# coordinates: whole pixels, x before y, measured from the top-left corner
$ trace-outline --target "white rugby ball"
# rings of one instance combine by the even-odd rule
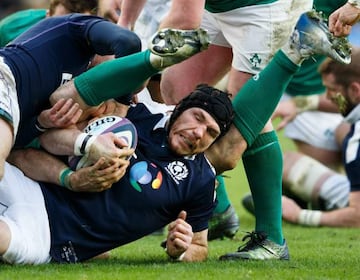
[[[113,132],[117,137],[122,139],[126,141],[129,148],[136,148],[138,140],[138,137],[136,128],[132,122],[126,118],[115,116],[106,116],[101,118],[97,119],[90,123],[84,128],[83,132],[96,136],[110,132]],[[73,170],[77,170],[83,167],[89,166],[94,163],[89,161],[87,155],[82,156],[70,156],[68,161],[69,167]]]

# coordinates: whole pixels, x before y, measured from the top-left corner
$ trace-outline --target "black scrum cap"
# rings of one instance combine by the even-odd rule
[[[170,118],[169,128],[179,116],[183,112],[188,109],[193,107],[197,107],[202,109],[209,113],[215,120],[219,126],[221,132],[220,136],[224,135],[228,131],[233,120],[234,114],[232,104],[228,94],[220,90],[207,85],[202,84],[197,86],[195,90],[188,96],[181,100],[175,108]]]

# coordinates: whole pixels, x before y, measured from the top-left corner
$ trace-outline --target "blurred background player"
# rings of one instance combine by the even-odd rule
[[[51,16],[56,16],[63,15],[71,13],[79,13],[96,15],[97,11],[97,0],[75,0],[77,1],[69,0],[50,0],[49,7],[48,9],[34,9],[18,10],[4,18],[0,22],[0,47],[2,47],[35,24],[46,17]]]
[[[351,124],[351,128],[344,140],[342,148],[343,154],[343,162],[346,174],[337,173],[320,163],[304,155],[293,153],[287,155],[289,164],[284,167],[284,189],[291,194],[294,199],[283,197],[283,216],[286,221],[307,226],[354,227],[360,227],[360,187],[359,168],[360,164],[359,151],[360,91],[360,48],[352,48],[352,62],[348,65],[343,65],[327,58],[321,65],[319,69],[329,99],[338,106],[346,121]]]

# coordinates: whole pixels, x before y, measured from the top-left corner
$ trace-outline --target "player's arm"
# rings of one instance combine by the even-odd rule
[[[351,191],[349,197],[349,206],[344,208],[328,212],[322,212],[321,218],[320,225],[325,226],[351,227],[360,227],[360,191]]]
[[[122,0],[99,0],[98,3],[98,15],[107,19],[115,23],[118,21],[120,11]]]
[[[75,124],[79,119],[83,111],[79,108],[79,104],[76,103],[71,99],[64,100],[66,99],[61,98],[49,109],[44,110],[38,115],[26,120],[21,124],[21,128],[18,133],[16,142],[15,147],[23,147],[29,144],[32,140],[51,128],[63,128],[71,126]]]
[[[139,16],[146,2],[146,0],[123,0],[121,6],[121,13],[119,17],[117,24],[121,26],[130,30],[134,30],[135,23]]]
[[[360,20],[360,0],[349,0],[348,2],[332,13],[329,17],[329,30],[337,36],[344,36],[349,35],[351,31],[351,27]]]
[[[208,255],[208,245],[207,241],[208,233],[208,229],[202,231],[194,233],[191,245],[189,247],[185,253],[184,258],[183,256],[183,261],[189,262],[200,261],[206,260]]]
[[[58,129],[50,130],[42,134],[39,138],[41,146],[47,151],[55,155],[71,155],[82,156],[86,155],[91,162],[96,162],[101,158],[105,158],[106,162],[110,165],[116,164],[120,165],[121,159],[126,158],[132,155],[134,151],[133,149],[128,149],[128,144],[122,139],[117,137],[114,133],[110,132],[99,135],[92,135],[82,132],[75,128],[70,129]]]
[[[297,205],[295,201],[287,197],[283,197],[282,206],[283,204],[283,219],[291,223],[315,227],[319,226],[338,227],[360,227],[360,191],[354,191],[350,192],[349,199],[349,204],[347,207],[334,210],[330,211],[322,211],[314,210],[302,209]]]
[[[139,37],[133,32],[116,24],[106,21],[98,21],[92,25],[88,32],[87,37],[89,43],[94,49],[97,54],[102,55],[115,55],[116,58],[129,55],[137,52],[141,51],[141,41]]]
[[[172,0],[170,9],[168,13],[161,23],[160,28],[167,28],[190,29],[197,29],[200,25],[205,5],[205,0]]]
[[[210,162],[214,167],[217,173],[220,174],[225,171],[235,168],[242,155],[247,147],[247,143],[238,130],[233,124],[230,129],[221,139],[220,139],[215,142],[209,149],[204,152],[206,156]]]
[[[193,233],[191,225],[185,221],[186,217],[186,212],[182,210],[179,214],[177,219],[169,224],[165,250],[169,257],[173,260],[190,262],[197,261],[202,261],[206,259],[208,254],[208,244],[207,239],[208,231],[207,229],[202,231]]]
[[[121,165],[119,166],[114,165],[110,166],[107,165],[103,157],[92,166],[80,169],[74,172],[70,170],[66,164],[52,155],[44,151],[30,148],[26,149],[13,150],[8,157],[8,162],[16,166],[23,171],[25,175],[34,180],[37,181],[49,182],[76,192],[97,192],[105,190],[111,187],[113,183],[121,179],[124,175],[129,164],[128,160],[123,159]]]

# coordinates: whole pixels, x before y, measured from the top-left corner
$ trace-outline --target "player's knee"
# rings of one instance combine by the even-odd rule
[[[284,190],[289,192],[305,201],[309,202],[317,199],[321,186],[325,180],[334,174],[332,170],[315,160],[308,156],[299,153],[293,152],[285,152],[284,155],[284,162],[283,185]]]

